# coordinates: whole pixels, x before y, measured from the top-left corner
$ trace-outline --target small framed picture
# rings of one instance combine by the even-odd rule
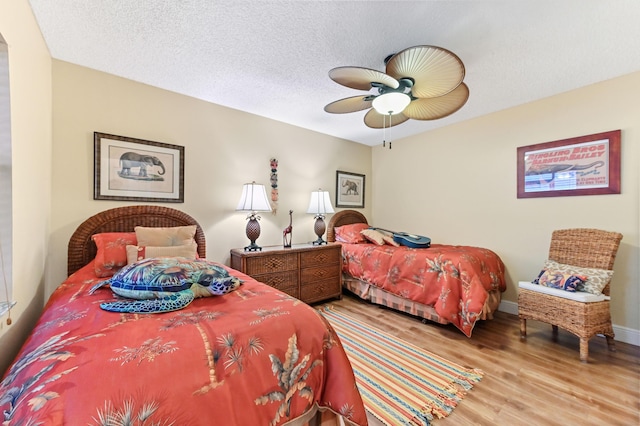
[[[336,207],[357,208],[364,208],[365,186],[365,175],[338,170],[336,173]]]
[[[101,200],[138,201],[157,202],[173,202],[180,203],[184,202],[184,147],[180,146],[102,133],[94,132],[94,200]]]

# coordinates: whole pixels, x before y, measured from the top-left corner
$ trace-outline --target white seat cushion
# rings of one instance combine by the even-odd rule
[[[522,288],[533,291],[550,295],[586,303],[593,302],[598,302],[606,300],[610,300],[610,297],[603,294],[599,294],[597,295],[585,292],[571,292],[559,289],[539,285],[524,281],[519,281],[519,288]]]

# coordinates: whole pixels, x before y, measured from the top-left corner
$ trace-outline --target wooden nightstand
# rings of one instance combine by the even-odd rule
[[[334,243],[318,246],[314,246],[310,244],[295,244],[290,248],[284,248],[280,246],[273,246],[263,247],[262,251],[247,252],[240,248],[231,250],[231,267],[244,273],[259,281],[278,289],[309,304],[334,297],[341,298],[342,277],[341,268],[341,245]]]

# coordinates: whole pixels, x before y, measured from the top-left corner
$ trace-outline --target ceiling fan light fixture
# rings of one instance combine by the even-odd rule
[[[353,96],[335,101],[325,106],[325,111],[331,113],[349,113],[369,109],[364,118],[365,125],[374,129],[383,129],[403,123],[410,119],[417,120],[433,120],[445,117],[459,110],[469,99],[469,89],[463,82],[465,75],[465,68],[461,59],[451,51],[437,46],[425,45],[417,45],[400,51],[385,58],[385,72],[367,68],[348,66],[335,68],[329,71],[329,77],[337,83],[353,89],[369,91],[369,95]],[[378,94],[371,94],[371,89],[376,89]]]
[[[373,108],[380,114],[385,115],[394,115],[400,113],[408,106],[411,101],[410,95],[399,92],[390,92],[377,96],[372,103]]]

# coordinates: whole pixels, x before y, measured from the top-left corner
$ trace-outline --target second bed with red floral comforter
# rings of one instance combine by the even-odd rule
[[[504,266],[500,258],[491,250],[476,247],[443,245],[433,244],[429,249],[417,249],[406,247],[381,246],[373,244],[348,244],[342,243],[342,253],[344,262],[343,271],[353,277],[370,283],[388,292],[425,305],[433,306],[440,317],[455,325],[466,335],[470,336],[473,328],[479,317],[490,291],[504,291],[506,287],[504,276]]]

